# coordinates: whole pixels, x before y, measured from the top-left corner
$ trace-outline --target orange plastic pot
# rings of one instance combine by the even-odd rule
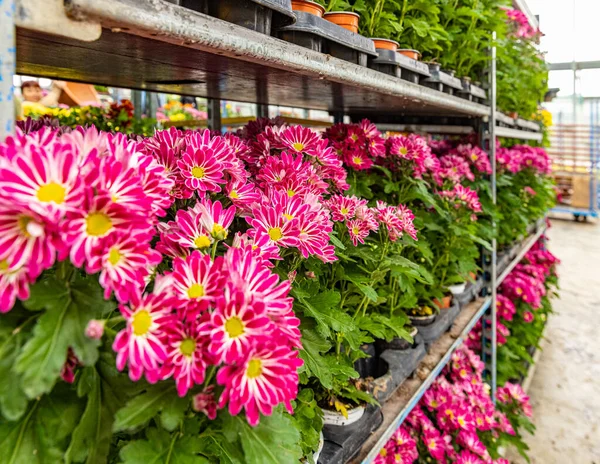
[[[398,52],[403,55],[414,60],[419,60],[421,56],[420,52],[416,50],[410,49],[402,49],[398,50]]]
[[[358,33],[358,29],[359,21],[360,16],[356,13],[352,12],[331,12],[323,14],[323,18],[348,30],[354,33]]]
[[[376,49],[383,49],[388,50],[397,51],[399,43],[392,40],[377,38],[371,38],[374,43]]]
[[[469,277],[474,281],[475,281],[477,277],[476,273],[472,272],[469,272]]]
[[[450,295],[443,297],[441,303],[438,299],[434,299],[434,304],[440,309],[446,309],[450,308],[450,307],[452,296]]]
[[[518,113],[516,112],[512,112],[508,113],[508,116],[513,119],[517,119],[518,117]]]
[[[292,11],[298,11],[305,12],[322,18],[325,11],[325,8],[319,4],[315,2],[308,0],[292,0]]]

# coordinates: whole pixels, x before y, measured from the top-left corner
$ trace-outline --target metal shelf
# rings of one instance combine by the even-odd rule
[[[102,27],[99,40],[84,41],[67,26],[55,31],[53,36],[47,33],[46,21],[53,22],[53,17],[37,20],[17,16],[17,41],[17,71],[23,74],[116,86],[265,104],[285,104],[292,107],[320,109],[335,112],[369,112],[401,114],[487,116],[491,113],[489,107],[418,85],[210,17],[164,1],[150,0],[70,0],[67,4],[69,18],[79,18],[93,31]],[[19,0],[20,8],[31,8],[41,0]],[[66,12],[49,10],[48,14],[64,19]]]
[[[530,25],[535,29],[539,29],[539,23],[537,18],[531,11],[527,4],[526,0],[513,0],[513,6],[524,13],[528,20]]]
[[[406,380],[398,389],[394,395],[382,406],[383,422],[379,429],[375,431],[364,445],[358,455],[350,463],[355,464],[365,464],[373,462],[381,449],[406,418],[449,361],[455,350],[460,347],[472,329],[491,305],[492,298],[488,298],[476,300],[463,309],[454,323],[452,329],[432,344],[428,354],[420,364],[416,372],[415,378]]]
[[[543,138],[543,134],[539,132],[533,132],[529,131],[498,126],[495,133],[496,137],[503,137],[520,139],[525,140],[532,140],[540,142]]]
[[[538,132],[540,131],[540,124],[533,121],[523,120],[525,119],[517,118],[515,122],[517,126],[527,130]]]
[[[505,279],[519,262],[522,260],[525,255],[546,231],[547,227],[545,221],[542,226],[536,231],[536,233],[528,237],[521,245],[519,250],[516,255],[509,264],[503,272],[497,277],[496,282],[496,287],[499,287]]]

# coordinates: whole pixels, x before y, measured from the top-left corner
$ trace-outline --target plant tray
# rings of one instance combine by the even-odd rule
[[[458,305],[460,310],[467,306],[474,298],[473,287],[470,282],[463,293],[454,295],[453,299]]]
[[[368,57],[377,57],[373,41],[317,16],[304,12],[296,11],[296,23],[278,29],[278,37],[284,40],[318,52],[326,53],[332,56],[367,67]]]
[[[476,100],[481,103],[487,101],[487,92],[482,88],[474,84],[470,85],[471,94],[474,98]]]
[[[383,416],[379,407],[369,405],[366,410],[362,418],[353,424],[346,426],[325,425],[323,429],[323,433],[325,440],[325,444],[319,459],[319,464],[344,464],[357,453],[369,437],[372,432],[380,426],[383,420]]]
[[[426,347],[428,350],[431,345],[435,341],[450,328],[453,322],[460,312],[459,306],[455,300],[451,307],[440,312],[433,323],[427,326],[419,327],[419,333],[422,337]]]
[[[441,91],[448,94],[452,95],[457,91],[463,89],[460,79],[453,76],[440,70],[440,68],[438,64],[433,63],[429,65],[430,76],[421,80],[422,85]]]
[[[399,350],[387,349],[380,354],[380,364],[387,366],[387,372],[383,375],[369,382],[369,389],[375,398],[381,403],[387,401],[394,393],[397,389],[416,369],[419,363],[426,353],[424,341],[418,333],[411,348],[404,350]]]
[[[401,78],[408,81],[413,83],[418,84],[420,79],[432,76],[430,75],[429,67],[426,63],[409,58],[397,52],[397,57],[401,71]]]
[[[368,67],[375,70],[397,77],[401,77],[401,73],[400,62],[398,58],[399,54],[393,50],[381,49],[376,49],[378,57],[368,59]]]
[[[291,0],[167,0],[183,7],[221,19],[249,29],[269,35],[280,27],[293,23],[295,18],[291,5]]]

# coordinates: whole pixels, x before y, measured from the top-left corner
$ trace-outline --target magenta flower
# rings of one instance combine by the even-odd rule
[[[200,310],[204,309],[209,304],[213,304],[218,297],[222,294],[225,277],[222,271],[222,258],[217,258],[214,263],[209,255],[194,251],[191,255],[185,258],[176,258],[173,260],[172,285],[173,294],[179,301],[185,304],[191,303]]]
[[[207,191],[212,192],[219,192],[222,188],[218,185],[226,182],[223,176],[223,166],[217,159],[212,149],[205,147],[195,149],[189,146],[183,154],[177,164],[184,179],[185,185],[189,190],[203,192]]]
[[[89,321],[86,327],[85,332],[85,336],[91,339],[95,340],[99,340],[102,338],[104,331],[104,321],[96,320],[93,319]]]
[[[217,415],[217,404],[214,395],[214,385],[207,386],[202,392],[194,396],[192,406],[195,411],[201,412],[205,414],[209,419],[214,420]]]
[[[178,315],[172,325],[168,328],[165,342],[166,356],[160,374],[161,379],[174,378],[179,397],[184,397],[189,390],[195,385],[199,385],[204,382],[206,366],[205,354],[206,348],[206,341],[201,335],[196,322],[188,319],[184,311],[178,311]]]
[[[320,135],[312,129],[297,125],[296,126],[284,127],[279,133],[279,142],[285,149],[295,153],[315,154],[319,146]]]
[[[29,299],[29,284],[31,280],[27,266],[12,266],[8,260],[4,259],[0,261],[0,313],[5,313],[11,310],[15,303],[17,298],[22,301]]]
[[[296,398],[298,386],[298,378],[297,369],[304,363],[298,356],[298,352],[287,347],[270,342],[266,342],[261,348],[255,348],[245,353],[245,360],[234,365],[228,365],[221,368],[217,375],[217,382],[225,388],[218,402],[219,409],[229,403],[229,414],[236,415],[244,408],[249,425],[256,425],[259,420],[259,414],[270,415],[277,404],[284,403],[288,411],[292,413],[291,401]]]
[[[257,238],[261,236],[267,236],[273,244],[282,247],[298,246],[298,241],[299,231],[297,225],[297,219],[287,220],[283,215],[283,210],[281,206],[277,207],[273,207],[263,204],[252,209],[252,217],[246,218],[247,222],[253,227],[248,231],[248,235],[253,238]]]
[[[166,331],[173,323],[171,311],[175,302],[167,294],[132,294],[130,305],[120,305],[120,310],[127,323],[127,327],[118,333],[113,344],[113,349],[117,354],[116,362],[118,370],[122,371],[127,364],[129,371],[129,376],[132,381],[138,381],[143,374],[150,383],[154,383],[160,379],[160,367],[167,357],[167,335]]]

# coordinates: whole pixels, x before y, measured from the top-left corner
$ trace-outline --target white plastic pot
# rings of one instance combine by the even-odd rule
[[[323,421],[325,425],[329,425],[346,426],[354,423],[361,419],[364,414],[365,410],[365,406],[359,406],[348,411],[348,418],[346,418],[339,412],[325,409],[323,410],[324,416]]]
[[[321,452],[322,452],[324,445],[324,437],[322,432],[320,432],[320,438],[318,447],[317,451],[313,454],[313,460],[314,464],[318,464],[318,460]],[[308,464],[309,460],[303,459],[301,460],[302,464]]]
[[[449,286],[449,291],[454,295],[459,295],[465,292],[466,288],[466,282],[463,283]]]

